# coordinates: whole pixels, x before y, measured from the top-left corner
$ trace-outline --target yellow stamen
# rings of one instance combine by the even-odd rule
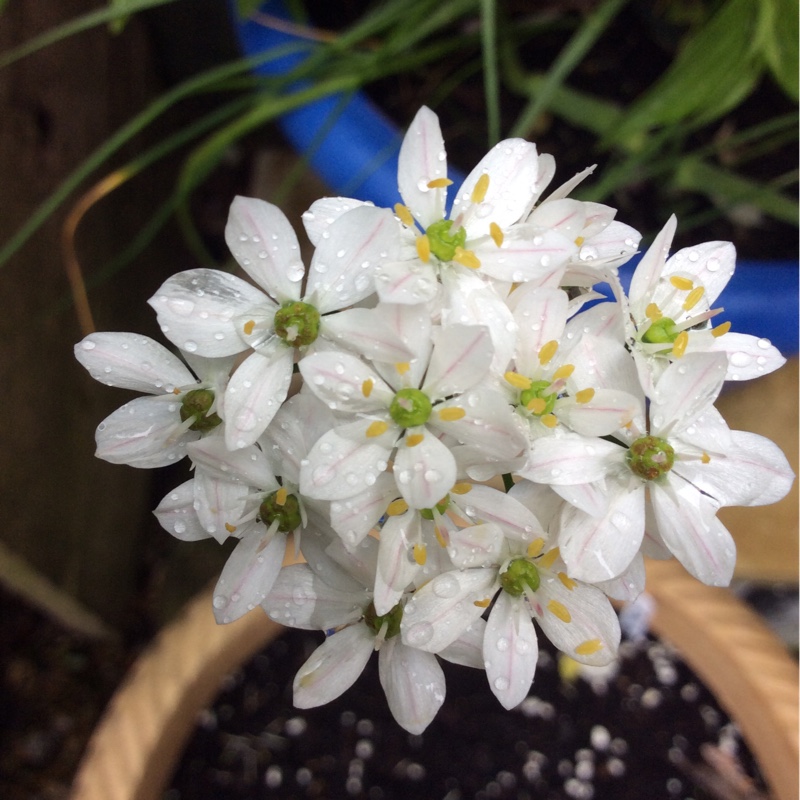
[[[559,558],[560,554],[559,548],[556,547],[550,550],[542,556],[537,565],[545,569],[550,569],[555,561]]]
[[[590,402],[594,398],[595,394],[595,388],[588,388],[578,391],[575,396],[576,401],[580,404],[584,404]]]
[[[714,330],[711,331],[713,337],[718,338],[722,336],[728,332],[731,328],[731,321],[727,321],[712,329]]]
[[[586,239],[582,236],[578,236],[575,240],[575,244],[579,247],[580,247],[584,244],[585,240]]]
[[[689,336],[686,331],[682,331],[675,340],[672,349],[672,355],[677,358],[679,358],[683,356],[688,345],[689,340]]]
[[[394,366],[398,374],[403,375],[409,371],[410,367],[410,362],[397,362]]]
[[[224,527],[228,532],[232,534],[233,533],[237,530],[237,527],[228,523],[225,523]]]
[[[477,181],[471,193],[471,202],[476,203],[480,203],[484,200],[489,187],[490,179],[489,174],[483,173]]]
[[[527,403],[526,408],[530,411],[535,414],[541,414],[545,410],[547,403],[543,398],[533,398]]]
[[[504,240],[504,236],[503,232],[498,224],[494,222],[492,222],[489,229],[491,237],[499,249],[502,245]]]
[[[711,459],[708,453],[704,452],[703,453],[701,457],[701,463],[706,464],[710,463]]]
[[[181,394],[181,390],[177,387],[173,389],[172,392],[175,395],[179,395]]]
[[[507,371],[504,375],[505,380],[512,386],[518,389],[523,390],[529,389],[531,385],[531,379],[512,371]]]
[[[361,391],[363,396],[367,398],[371,395],[374,385],[373,379],[367,378],[362,382]]]
[[[447,542],[439,526],[434,526],[434,534],[436,538],[439,545],[443,548],[447,548]]]
[[[674,275],[669,279],[672,286],[680,290],[687,291],[693,290],[694,286],[692,280],[678,276]]]
[[[491,597],[488,597],[481,600],[476,600],[472,603],[477,607],[486,608],[490,605],[491,601]]]
[[[254,320],[249,320],[243,325],[243,330],[246,335],[251,335],[253,331],[256,324]]]
[[[570,591],[574,590],[578,583],[572,579],[563,572],[559,572],[558,577],[562,584]]]
[[[571,622],[571,615],[566,607],[556,600],[550,600],[547,605],[548,610],[556,616],[557,618],[566,623]]]
[[[539,352],[539,358],[540,364],[545,365],[551,361],[558,348],[558,342],[555,340],[551,340],[542,346]]]
[[[449,408],[444,408],[438,411],[439,418],[443,421],[455,421],[463,418],[466,414],[465,410],[460,407],[447,407]]]
[[[527,553],[528,557],[535,558],[539,556],[544,548],[545,542],[544,538],[538,537],[529,544],[527,548]]]
[[[603,648],[603,643],[598,639],[591,639],[583,642],[576,647],[574,651],[576,654],[584,656],[594,654]]]
[[[575,366],[571,364],[564,364],[555,371],[552,376],[554,381],[566,379],[570,377],[573,373],[575,369]]]
[[[471,250],[467,250],[457,246],[454,253],[453,260],[470,269],[477,269],[481,266],[481,262]]]
[[[696,286],[689,294],[686,298],[682,306],[684,310],[690,310],[695,307],[704,294],[704,286]]]
[[[282,506],[285,505],[288,496],[288,492],[285,487],[281,487],[281,488],[277,490],[275,497],[275,501],[278,506]]]
[[[366,435],[368,438],[372,438],[380,436],[388,430],[388,424],[384,421],[376,420],[369,425],[366,431]]]
[[[645,310],[645,315],[652,323],[662,318],[663,315],[657,304],[651,302],[647,306]]]
[[[455,494],[460,495],[466,494],[472,490],[472,484],[466,482],[456,483],[450,491]]]
[[[550,413],[540,417],[540,421],[547,427],[553,429],[558,425],[558,419],[554,414]]]
[[[406,227],[414,227],[414,219],[408,207],[400,203],[396,203],[394,206],[394,210],[395,214]]]
[[[423,566],[426,562],[427,558],[427,553],[426,548],[424,544],[416,543],[413,547],[413,557],[415,561],[419,566]]]
[[[389,504],[385,513],[389,516],[398,516],[404,513],[408,510],[408,505],[406,501],[402,499],[396,499]]]
[[[427,187],[430,189],[434,189],[445,188],[452,185],[453,181],[445,177],[441,177],[432,180],[427,183]]]
[[[410,434],[405,437],[405,442],[408,447],[414,447],[421,443],[424,438],[424,434]]]
[[[430,242],[426,234],[416,237],[416,249],[419,257],[423,262],[427,263],[429,262],[431,253]]]

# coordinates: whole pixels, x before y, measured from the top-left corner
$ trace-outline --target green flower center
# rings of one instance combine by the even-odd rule
[[[449,495],[447,495],[436,504],[435,508],[440,514],[444,514],[450,505],[450,499]],[[434,519],[433,508],[424,508],[419,510],[420,515],[424,519],[432,521]]]
[[[377,615],[375,610],[374,603],[370,603],[364,613],[364,618],[367,625],[378,635],[384,623],[388,623],[385,639],[389,639],[399,634],[403,612],[403,608],[401,604],[397,604],[387,613],[383,615]]]
[[[412,388],[406,388],[397,392],[389,407],[389,413],[394,422],[403,428],[416,427],[424,424],[430,416],[432,409],[431,401],[422,391]]]
[[[318,338],[320,326],[320,314],[318,310],[309,304],[299,301],[288,301],[276,312],[274,320],[274,329],[276,334],[290,346],[296,347],[309,345]]]
[[[216,413],[208,413],[214,402],[215,396],[213,391],[209,389],[196,389],[185,393],[181,401],[180,416],[183,422],[193,418],[193,422],[190,426],[190,430],[206,433],[217,427],[222,421]]]
[[[525,593],[525,586],[534,592],[539,588],[540,582],[539,572],[534,564],[526,558],[518,558],[511,561],[506,572],[502,573],[500,577],[501,586],[507,592],[515,597],[519,597]]]
[[[302,523],[299,500],[294,494],[286,494],[284,489],[279,489],[266,497],[262,502],[259,509],[259,515],[261,519],[268,527],[277,520],[278,530],[284,533],[289,533],[300,527]]]
[[[673,467],[675,456],[674,449],[666,440],[653,436],[645,436],[633,441],[626,455],[627,462],[631,470],[640,477],[646,480],[655,480],[666,474]]]
[[[527,389],[521,391],[520,396],[520,405],[527,408],[533,399],[540,399],[544,401],[545,405],[541,410],[535,411],[527,409],[536,416],[543,416],[553,412],[557,398],[557,392],[553,391],[546,393],[545,392],[551,385],[550,381],[542,380],[531,381],[531,386]]]
[[[452,220],[443,219],[430,225],[426,231],[430,246],[430,250],[440,261],[449,261],[453,259],[457,247],[464,248],[466,241],[466,230],[460,226],[455,232],[451,232]]]
[[[641,338],[643,342],[653,344],[671,344],[675,342],[680,331],[676,329],[676,325],[675,321],[667,317],[662,317],[650,325]]]

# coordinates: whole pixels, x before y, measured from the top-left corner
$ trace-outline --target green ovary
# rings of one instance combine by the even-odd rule
[[[450,505],[450,499],[448,495],[436,504],[435,508],[440,514],[444,514]],[[424,519],[431,521],[434,519],[433,508],[424,508],[419,510],[420,516]]]
[[[553,412],[557,398],[557,393],[553,391],[546,393],[551,385],[549,381],[543,380],[532,381],[529,388],[521,391],[520,396],[520,405],[527,407],[530,402],[535,399],[541,399],[545,401],[545,406],[540,412],[530,412],[538,416],[543,416]]]
[[[208,413],[214,403],[215,397],[214,392],[209,389],[196,389],[186,393],[181,400],[180,417],[183,422],[193,418],[194,420],[190,426],[190,430],[202,433],[206,433],[217,427],[222,421],[216,413]]]
[[[462,227],[451,233],[452,221],[444,219],[430,225],[426,231],[432,253],[442,261],[449,261],[453,259],[457,247],[464,248],[466,241],[466,230]]]
[[[302,520],[299,501],[295,495],[287,494],[282,505],[277,501],[282,490],[278,490],[265,498],[262,502],[259,509],[259,515],[261,519],[268,527],[277,520],[278,530],[284,533],[290,533],[301,526]]]
[[[320,313],[315,307],[300,301],[288,301],[276,312],[274,320],[274,329],[276,334],[290,346],[296,347],[309,345],[318,338],[320,326]]]
[[[403,612],[403,607],[399,604],[395,605],[389,612],[383,615],[377,615],[374,604],[370,603],[364,613],[364,618],[367,625],[378,635],[384,623],[387,623],[387,627],[385,639],[391,638],[399,634]]]
[[[515,597],[523,596],[526,587],[533,591],[539,589],[540,581],[539,572],[534,564],[526,558],[518,558],[511,561],[506,571],[500,575],[501,586],[506,592]]]
[[[676,329],[676,323],[671,319],[667,317],[662,317],[651,324],[649,328],[644,333],[641,338],[642,342],[653,344],[670,344],[674,343],[680,331]]]
[[[403,428],[415,427],[425,424],[430,416],[432,409],[431,400],[419,389],[407,388],[397,392],[390,405],[389,412],[393,421]]]
[[[653,436],[644,436],[634,441],[626,454],[626,460],[631,470],[640,477],[650,481],[659,479],[672,468],[675,458],[674,450],[666,440]]]

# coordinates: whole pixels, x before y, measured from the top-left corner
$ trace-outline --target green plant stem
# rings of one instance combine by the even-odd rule
[[[481,0],[481,16],[482,22],[481,31],[484,74],[484,88],[486,99],[486,109],[488,125],[488,143],[489,149],[500,140],[500,121],[499,80],[498,69],[496,19],[497,9],[494,0]]]

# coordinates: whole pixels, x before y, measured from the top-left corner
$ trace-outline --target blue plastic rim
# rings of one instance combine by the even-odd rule
[[[373,202],[377,206],[392,208],[400,199],[397,187],[398,156],[403,132],[361,92],[347,96],[333,95],[308,104],[281,117],[279,124],[285,136],[297,151],[307,155],[311,166],[336,194]],[[725,309],[724,319],[730,320],[734,330],[768,338],[785,354],[796,354],[798,350],[798,261],[759,261],[739,260],[733,279],[719,300]],[[250,57],[275,48],[302,43],[303,50],[259,64],[254,71],[261,76],[286,75],[306,58],[315,45],[285,32],[278,31],[251,20],[240,20],[233,9],[236,30],[242,50]],[[289,19],[289,15],[281,0],[268,0],[261,9],[273,16]],[[453,198],[465,175],[448,164],[448,176],[455,183],[448,195]],[[637,259],[620,269],[626,288]],[[302,89],[306,84],[293,84],[292,90]]]

